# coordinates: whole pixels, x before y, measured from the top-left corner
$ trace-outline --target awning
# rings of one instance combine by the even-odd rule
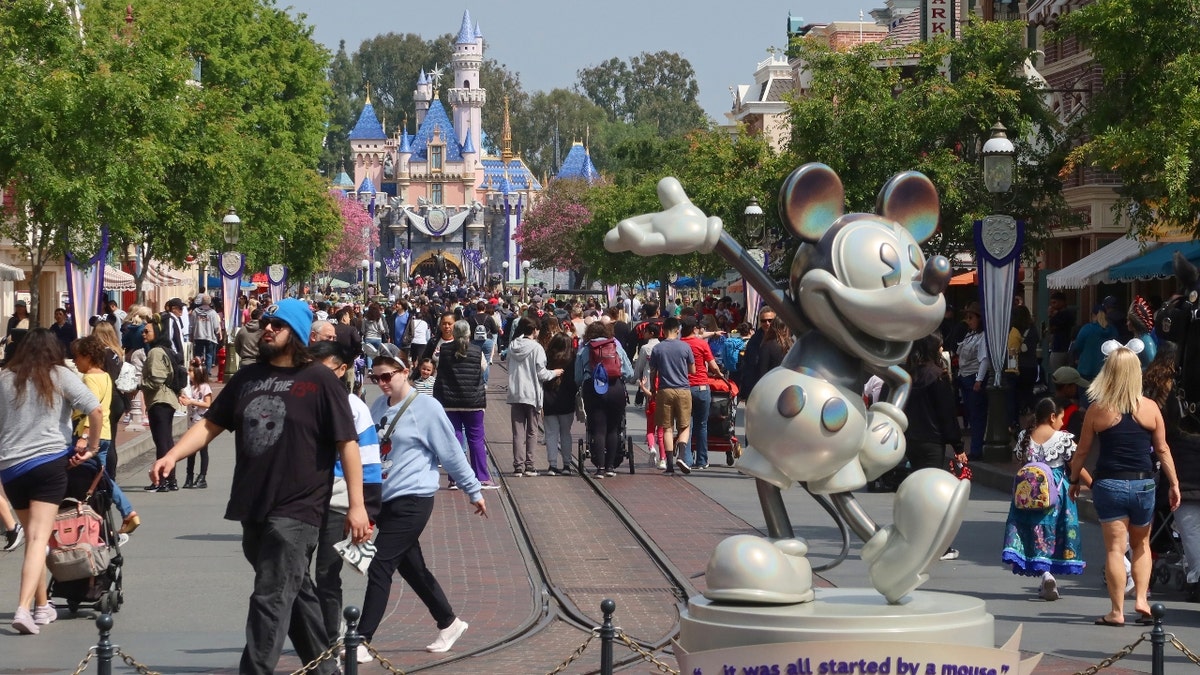
[[[976,285],[978,282],[978,270],[973,270],[952,276],[949,284],[950,286],[967,285]],[[1018,267],[1017,282],[1023,282],[1025,278],[1025,274],[1024,267]]]
[[[105,290],[112,291],[131,291],[136,289],[136,282],[133,276],[121,270],[110,265],[106,265],[105,269],[103,286]]]
[[[1095,284],[1109,281],[1109,269],[1143,253],[1147,249],[1157,246],[1157,242],[1143,242],[1133,239],[1122,237],[1062,269],[1047,276],[1047,286],[1051,289],[1076,289]]]
[[[25,279],[24,271],[20,268],[2,263],[0,263],[0,281],[20,281]]]
[[[147,268],[144,282],[157,287],[187,286],[191,283],[166,270],[160,264],[152,264]]]
[[[1200,261],[1200,241],[1163,244],[1139,257],[1130,260],[1112,268],[1109,275],[1112,281],[1132,281],[1136,279],[1155,279],[1168,278],[1174,275],[1173,255],[1178,251],[1194,264]]]

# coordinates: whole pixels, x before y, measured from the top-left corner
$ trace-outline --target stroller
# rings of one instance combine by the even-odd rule
[[[711,401],[708,419],[708,448],[710,452],[725,452],[727,466],[732,466],[742,453],[741,445],[736,433],[736,418],[739,390],[737,385],[732,380],[710,377],[709,382]]]
[[[67,497],[61,505],[50,540],[47,562],[51,575],[48,596],[65,600],[72,615],[85,606],[103,613],[116,613],[123,603],[123,563],[114,516],[110,480],[97,462],[93,460],[69,470]]]
[[[595,454],[592,452],[593,444],[591,436],[587,431],[586,412],[582,399],[582,389],[580,389],[576,415],[577,420],[584,424],[584,434],[578,441],[577,454],[577,465],[581,477],[586,477],[587,473],[585,461],[590,458],[593,466],[597,466]],[[618,454],[614,468],[618,467],[627,460],[630,475],[636,473],[633,438],[628,434],[626,415],[622,414],[620,421],[618,436],[623,452]],[[628,395],[626,391],[626,405],[628,405]]]

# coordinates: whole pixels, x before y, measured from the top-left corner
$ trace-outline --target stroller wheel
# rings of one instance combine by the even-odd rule
[[[636,472],[635,467],[636,463],[634,455],[634,445],[632,437],[626,436],[626,454],[629,467],[629,473],[633,476]]]
[[[80,606],[80,602],[77,600],[68,600],[67,606],[70,613],[73,616],[77,614],[79,610]]]
[[[730,450],[725,453],[726,455],[726,465],[730,467],[734,465],[734,454],[732,450]]]
[[[107,592],[102,595],[97,604],[97,608],[101,613],[105,614],[114,612],[114,596],[112,592]]]

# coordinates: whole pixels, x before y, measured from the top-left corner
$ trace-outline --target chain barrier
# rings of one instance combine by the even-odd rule
[[[1146,640],[1146,635],[1144,634],[1135,641],[1098,663],[1082,671],[1079,671],[1073,675],[1094,675],[1098,672],[1111,666],[1120,660],[1130,655],[1137,646]]]
[[[87,655],[82,659],[76,669],[71,675],[80,675],[85,672],[89,663],[96,654],[96,649],[94,646],[89,648]]]
[[[1168,634],[1169,639],[1171,644],[1175,647],[1189,659],[1195,665],[1200,666],[1200,657],[1188,648],[1173,634]]]
[[[116,655],[120,657],[126,664],[137,671],[141,675],[162,675],[160,672],[150,670],[147,666],[138,662],[118,647],[114,647]]]
[[[647,650],[627,635],[623,630],[617,629],[616,633],[616,637],[622,641],[629,649],[640,655],[642,660],[652,665],[660,672],[671,675],[679,675],[679,671],[673,669],[667,664],[657,659],[653,653]]]
[[[404,671],[397,668],[386,658],[376,650],[367,642],[363,642],[361,646],[365,646],[369,654],[385,669],[393,675],[407,675]]]
[[[584,653],[590,644],[599,634],[598,629],[593,629],[585,641],[578,647],[561,663],[546,675],[556,675],[564,670]]]
[[[342,645],[342,638],[338,638],[323,652],[311,661],[305,664],[298,670],[289,675],[303,675],[307,673],[315,671],[321,664],[331,659],[337,659],[340,650]]]

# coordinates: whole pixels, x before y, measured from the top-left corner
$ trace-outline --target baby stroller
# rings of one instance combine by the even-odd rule
[[[1175,528],[1175,517],[1169,506],[1169,494],[1166,481],[1160,481],[1157,492],[1150,537],[1152,568],[1149,584],[1151,590],[1161,591],[1172,590],[1184,590],[1187,584],[1187,567],[1182,542]]]
[[[709,376],[709,385],[711,401],[708,419],[708,448],[710,452],[725,452],[727,466],[732,466],[742,453],[740,442],[736,434],[736,418],[739,390],[737,385],[730,380]]]
[[[116,613],[123,603],[123,558],[120,552],[117,527],[113,512],[110,480],[96,461],[92,460],[68,471],[68,496],[61,505],[50,540],[47,564],[51,574],[49,597],[64,599],[72,615],[85,606],[103,613]]]
[[[593,467],[597,466],[592,448],[593,444],[591,437],[587,430],[586,410],[582,402],[582,390],[581,388],[576,409],[576,419],[584,424],[584,433],[578,441],[577,454],[577,465],[581,476],[587,476],[585,461],[590,457]],[[635,474],[636,470],[633,452],[633,441],[627,430],[626,415],[621,415],[618,436],[619,442],[624,450],[617,455],[615,469],[627,460],[630,474]],[[628,395],[626,391],[626,405],[628,405]]]

